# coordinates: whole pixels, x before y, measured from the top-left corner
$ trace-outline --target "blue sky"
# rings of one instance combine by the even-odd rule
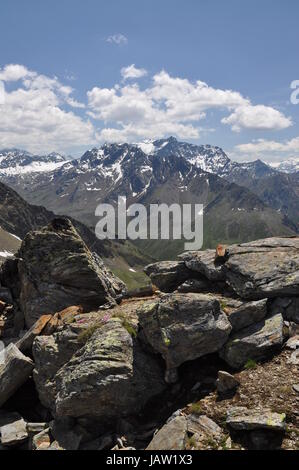
[[[34,152],[47,152],[53,150],[80,155],[86,148],[99,145],[106,141],[135,141],[172,135],[184,140],[221,146],[236,160],[251,160],[260,157],[268,161],[276,161],[299,156],[299,136],[298,129],[299,107],[290,102],[290,83],[299,78],[298,56],[299,32],[298,26],[299,4],[293,0],[226,0],[165,0],[161,1],[111,0],[107,1],[91,0],[43,0],[1,0],[0,56],[0,80],[4,82],[6,93],[0,116],[0,147],[20,146]]]

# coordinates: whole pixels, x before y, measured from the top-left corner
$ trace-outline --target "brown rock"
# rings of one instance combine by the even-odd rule
[[[24,352],[25,351],[29,351],[32,347],[33,342],[35,338],[41,334],[49,322],[52,318],[52,315],[42,315],[36,322],[25,334],[16,344],[20,351]]]

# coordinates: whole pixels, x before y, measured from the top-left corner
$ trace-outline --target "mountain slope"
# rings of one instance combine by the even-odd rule
[[[279,235],[291,235],[296,233],[297,227],[277,205],[272,208],[265,202],[266,195],[256,187],[253,192],[243,187],[265,178],[279,176],[279,173],[259,161],[248,164],[232,163],[221,149],[208,146],[199,146],[178,142],[174,137],[150,143],[137,145],[123,144],[111,144],[88,151],[78,160],[69,161],[52,172],[42,172],[23,175],[21,180],[16,178],[14,182],[10,181],[28,202],[41,204],[58,214],[66,214],[84,223],[93,230],[97,221],[95,210],[99,203],[110,203],[116,207],[119,195],[126,196],[128,205],[137,202],[148,206],[154,203],[178,204],[199,203],[204,204],[204,247],[213,247],[218,243],[242,242],[258,238]],[[182,249],[182,241],[164,243],[158,240],[137,242],[144,252],[156,258],[173,257]],[[242,186],[235,184],[235,180],[242,182]]]

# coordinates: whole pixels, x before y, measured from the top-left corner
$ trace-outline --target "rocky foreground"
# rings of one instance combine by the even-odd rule
[[[179,261],[156,263],[145,268],[154,286],[152,297],[128,298],[125,287],[86,246],[70,222],[65,219],[54,219],[47,227],[27,234],[15,258],[7,260],[0,269],[0,335],[6,349],[0,353],[0,414],[1,450],[10,448],[40,450],[115,449],[180,449],[299,449],[299,238],[275,238],[199,252],[182,253]]]

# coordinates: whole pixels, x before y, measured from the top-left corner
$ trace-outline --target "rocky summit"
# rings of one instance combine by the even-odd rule
[[[124,284],[111,273],[100,258],[89,250],[70,221],[64,218],[57,218],[45,227],[28,233],[15,257],[7,259],[1,267],[0,306],[0,333],[5,349],[0,352],[0,449],[63,450],[105,449],[122,450],[129,449],[168,450],[299,449],[298,385],[299,321],[299,237],[265,239],[243,244],[219,247],[215,250],[182,253],[177,261],[165,261],[148,266],[144,269],[154,285],[149,296],[129,297]]]
[[[30,328],[41,315],[61,310],[71,305],[79,304],[87,311],[109,302],[113,302],[125,292],[125,285],[106,268],[100,258],[89,250],[69,220],[56,218],[48,225],[41,229],[27,234],[15,259],[9,265],[4,264],[1,275],[2,284],[15,292],[14,300],[24,315],[26,326]],[[15,276],[11,277],[6,275],[7,270],[14,270]]]

